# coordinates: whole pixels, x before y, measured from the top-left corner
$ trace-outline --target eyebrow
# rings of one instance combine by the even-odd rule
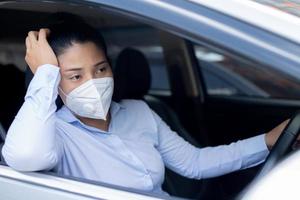
[[[77,68],[72,68],[65,70],[65,72],[74,71],[79,71],[83,69],[79,67]],[[95,67],[96,67],[105,63],[108,63],[108,61],[104,60],[105,61],[101,61],[93,65]]]
[[[81,68],[71,68],[66,70],[65,71],[65,72],[74,71],[79,71],[83,69]]]
[[[95,64],[94,67],[101,65],[105,63],[109,63],[108,62],[107,60],[102,60],[104,61],[101,61]]]

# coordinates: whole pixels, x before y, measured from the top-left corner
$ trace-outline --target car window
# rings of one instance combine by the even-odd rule
[[[162,46],[160,44],[159,37],[156,30],[150,27],[144,26],[132,27],[115,28],[111,29],[101,30],[104,37],[107,43],[108,47],[108,54],[111,60],[113,65],[115,64],[117,57],[122,50],[127,47],[131,47],[136,49],[140,51],[144,54],[147,59],[149,63],[152,76],[151,90],[170,90],[170,86],[168,81],[168,77],[164,61],[163,52]]]
[[[199,45],[195,45],[194,48],[196,57],[202,73],[207,94],[211,96],[225,96],[248,97],[270,98],[291,99],[300,99],[300,73],[283,68],[279,66],[273,67],[269,67],[242,59],[238,57],[229,56],[222,52],[218,52],[206,47]]]

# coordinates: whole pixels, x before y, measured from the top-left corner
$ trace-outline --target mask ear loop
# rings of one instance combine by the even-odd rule
[[[65,97],[65,99],[63,98],[61,98],[64,104],[66,105],[66,102],[65,101],[68,96],[61,88],[59,85],[58,88],[62,93]]]
[[[65,96],[66,98],[67,95],[61,88],[59,85],[58,88]]]

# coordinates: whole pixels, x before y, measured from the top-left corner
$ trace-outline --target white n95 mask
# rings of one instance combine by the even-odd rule
[[[59,88],[64,95],[66,96],[65,103],[68,108],[76,114],[83,117],[106,120],[106,116],[110,107],[111,103],[112,96],[113,94],[114,82],[112,77],[106,77],[102,78],[92,79],[87,81],[67,94],[64,93],[61,88]]]

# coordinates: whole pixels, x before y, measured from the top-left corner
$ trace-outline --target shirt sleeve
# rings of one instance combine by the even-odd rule
[[[20,171],[33,171],[48,170],[54,167],[60,158],[62,153],[62,144],[60,140],[56,140],[55,128],[56,114],[55,116],[56,108],[55,100],[56,100],[58,93],[58,86],[60,79],[59,67],[48,64],[39,66],[28,88],[23,105],[18,112],[8,131],[5,143],[2,150],[3,157],[8,165],[13,168]]]
[[[192,145],[179,136],[176,132],[172,131],[168,126],[157,114],[153,112],[154,118],[157,124],[158,130],[158,143],[157,148],[161,155],[166,167],[186,177],[197,179],[210,178],[223,175],[234,171],[251,167],[263,163],[269,152],[264,139],[265,134],[260,135],[247,139],[238,141],[234,143],[212,147],[198,148]]]

